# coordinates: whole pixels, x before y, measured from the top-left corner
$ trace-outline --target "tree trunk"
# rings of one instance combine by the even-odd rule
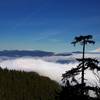
[[[85,52],[85,39],[83,42],[83,55],[81,56],[83,56],[82,60],[83,60],[82,72],[82,76],[81,81],[82,87],[81,94],[84,95],[84,66],[85,68],[84,64]]]

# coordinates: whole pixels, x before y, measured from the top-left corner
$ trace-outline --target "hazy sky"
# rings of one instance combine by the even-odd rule
[[[81,48],[77,46],[76,48],[71,45],[70,43],[73,39],[75,35],[76,36],[84,34],[91,34],[93,35],[96,42],[95,46],[89,46],[88,50],[92,50],[100,47],[100,0],[0,0],[0,50],[9,49],[33,50],[42,50],[59,52],[74,51],[78,50]]]

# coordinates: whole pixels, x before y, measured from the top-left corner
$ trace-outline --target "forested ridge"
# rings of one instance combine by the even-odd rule
[[[46,77],[41,76],[34,72],[25,72],[12,70],[2,69],[0,67],[0,100],[55,100],[56,98],[57,92],[60,91],[60,86],[55,82]]]

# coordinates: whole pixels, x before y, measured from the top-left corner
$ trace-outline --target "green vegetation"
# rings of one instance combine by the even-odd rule
[[[12,70],[2,69],[0,67],[0,100],[55,100],[56,96],[56,92],[60,91],[60,86],[55,82],[46,77],[40,76],[36,73],[34,72],[24,72]]]

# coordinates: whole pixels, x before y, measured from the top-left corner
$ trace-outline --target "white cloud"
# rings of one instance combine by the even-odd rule
[[[33,58],[17,58],[15,59],[7,60],[0,62],[0,66],[3,68],[7,68],[6,67],[9,69],[22,70],[23,72],[23,70],[28,72],[31,71],[37,72],[39,74],[43,76],[46,76],[52,79],[53,80],[57,81],[57,82],[61,83],[62,75],[64,73],[66,72],[64,71],[71,69],[73,67],[77,66],[78,63],[76,62],[77,63],[62,64],[57,63],[53,62],[48,62],[38,58],[39,59]],[[85,75],[87,79],[89,79],[88,85],[89,84],[92,82],[93,84],[93,82],[96,83],[93,81],[97,81],[96,80],[92,72],[91,71],[87,71],[87,73]]]
[[[70,64],[66,66],[66,64],[62,64],[47,62],[39,59],[29,58],[19,58],[17,59],[11,60],[7,60],[0,63],[0,64],[2,67],[3,68],[7,67],[9,69],[21,70],[28,71],[33,71],[39,73],[41,75],[49,77],[53,80],[57,80],[55,81],[60,82],[61,81],[61,77],[62,73],[66,72],[64,71],[69,69],[72,68],[68,66],[73,66],[73,63],[72,65]]]
[[[100,52],[100,48],[96,48],[98,49],[93,50],[93,52]]]

